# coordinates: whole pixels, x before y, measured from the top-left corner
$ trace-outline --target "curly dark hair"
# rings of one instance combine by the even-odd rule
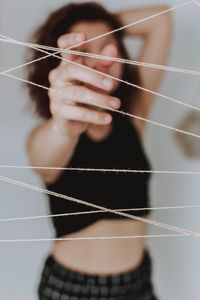
[[[32,36],[32,42],[47,46],[57,47],[57,41],[60,36],[68,32],[69,32],[71,26],[80,21],[92,22],[99,21],[104,22],[112,30],[123,26],[116,16],[106,10],[99,4],[92,2],[88,2],[76,4],[71,3],[64,6],[51,13],[47,18],[42,25],[39,26]],[[50,71],[58,66],[61,61],[52,56],[32,64],[28,65],[26,69],[26,76],[28,80],[46,87],[50,86],[48,75]],[[27,84],[27,85],[31,99],[35,106],[36,112],[40,117],[47,119],[51,117],[51,114],[49,108],[49,99],[47,90],[42,89],[33,85]],[[134,98],[139,95],[138,89],[124,84],[119,84],[118,88],[113,92],[113,96],[119,97],[122,101],[121,109],[127,111],[128,109],[128,101],[123,101],[123,98],[129,99],[130,95]],[[124,63],[123,70],[122,79],[139,85],[140,83],[138,68],[125,64]],[[124,35],[123,31],[119,31],[114,34],[118,44],[119,50],[123,58],[128,59],[128,55],[123,42]],[[34,60],[47,55],[36,50],[31,49],[28,53],[28,58]]]

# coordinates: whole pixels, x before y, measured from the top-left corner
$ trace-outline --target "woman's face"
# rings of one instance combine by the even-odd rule
[[[118,48],[118,44],[116,40],[112,34],[107,36],[103,37],[85,44],[81,46],[80,51],[82,51],[94,54],[108,56],[117,57],[121,57]],[[99,61],[99,59],[87,57],[82,57],[82,63],[89,67],[100,71],[108,74],[117,78],[121,78],[123,69],[122,64],[117,62],[111,62],[103,60]],[[111,30],[108,26],[102,22],[79,22],[74,25],[70,28],[70,32],[80,33],[84,33],[86,35],[86,39],[90,39],[108,32]],[[113,89],[109,92],[112,93],[118,87],[119,83],[118,81],[114,81]]]

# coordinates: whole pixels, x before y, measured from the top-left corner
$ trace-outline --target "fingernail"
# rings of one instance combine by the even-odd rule
[[[104,121],[107,123],[110,123],[112,119],[111,115],[107,115],[104,117]]]
[[[120,104],[118,99],[114,99],[110,101],[110,105],[116,108],[119,107],[119,103]]]
[[[77,34],[76,33],[75,40],[76,42],[80,42],[83,41],[84,35],[81,33]]]
[[[104,78],[103,80],[103,84],[105,88],[110,89],[112,86],[112,80],[108,78]]]
[[[65,47],[66,45],[66,40],[64,38],[60,38],[59,41],[59,46],[61,47]]]

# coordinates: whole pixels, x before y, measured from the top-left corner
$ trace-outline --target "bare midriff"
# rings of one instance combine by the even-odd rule
[[[104,275],[115,274],[128,271],[139,266],[142,260],[145,247],[145,243],[144,238],[131,238],[129,239],[108,239],[94,240],[56,241],[53,246],[52,254],[56,261],[67,268],[73,269],[73,270],[90,274]],[[84,229],[75,233],[68,235],[62,237],[67,238],[109,236],[142,236],[146,234],[147,225],[142,222],[130,220],[100,220]]]

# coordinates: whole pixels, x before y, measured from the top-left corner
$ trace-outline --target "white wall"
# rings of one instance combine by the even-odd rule
[[[149,239],[148,243],[152,253],[154,264],[154,279],[157,293],[162,300],[196,300],[200,299],[199,282],[200,270],[200,260],[199,255],[200,239],[192,237],[177,238]],[[42,265],[42,261],[51,248],[51,243],[33,243],[5,244],[1,243],[0,248],[0,299],[8,300],[15,299],[36,299],[36,287]],[[36,121],[27,108],[28,99],[23,87],[20,83],[8,78],[0,77],[1,93],[0,102],[0,134],[1,138],[0,155],[0,164],[17,165],[27,165],[28,163],[24,145],[26,136]],[[177,9],[174,13],[174,34],[172,50],[169,65],[198,70],[200,69],[198,29],[200,25],[200,7],[192,4],[184,8]],[[23,41],[27,39],[30,32],[47,13],[57,6],[57,2],[52,0],[35,1],[19,0],[1,0],[0,17],[1,15],[0,32],[9,36]],[[186,159],[180,150],[171,131],[154,126],[148,126],[146,148],[153,165],[154,169],[167,170],[200,170],[200,161]],[[151,192],[152,206],[160,206],[192,204],[199,204],[199,177],[184,175],[157,175],[152,177],[151,186]],[[0,182],[0,218],[47,214],[47,196],[6,183]],[[53,229],[50,222],[46,220],[39,220],[35,221],[27,221],[0,223],[0,239],[53,237]],[[167,72],[161,89],[161,93],[178,98],[188,103],[192,103],[192,96],[198,83],[198,77]],[[198,232],[200,225],[200,209],[157,211],[150,218],[169,224],[193,230]],[[158,98],[152,112],[151,119],[173,126],[176,126],[187,111],[183,106],[174,104]],[[25,48],[1,43],[1,71],[23,63]],[[112,9],[114,5],[116,10],[122,8],[149,4],[168,4],[172,6],[182,2],[175,0],[162,1],[144,0],[110,0],[106,5]],[[40,180],[31,172],[26,170],[0,169],[0,174],[35,185],[41,185]],[[171,233],[173,232],[151,227],[150,233]],[[23,77],[23,70],[12,73]],[[61,0],[58,5],[68,2]],[[99,1],[105,5],[107,1]]]

